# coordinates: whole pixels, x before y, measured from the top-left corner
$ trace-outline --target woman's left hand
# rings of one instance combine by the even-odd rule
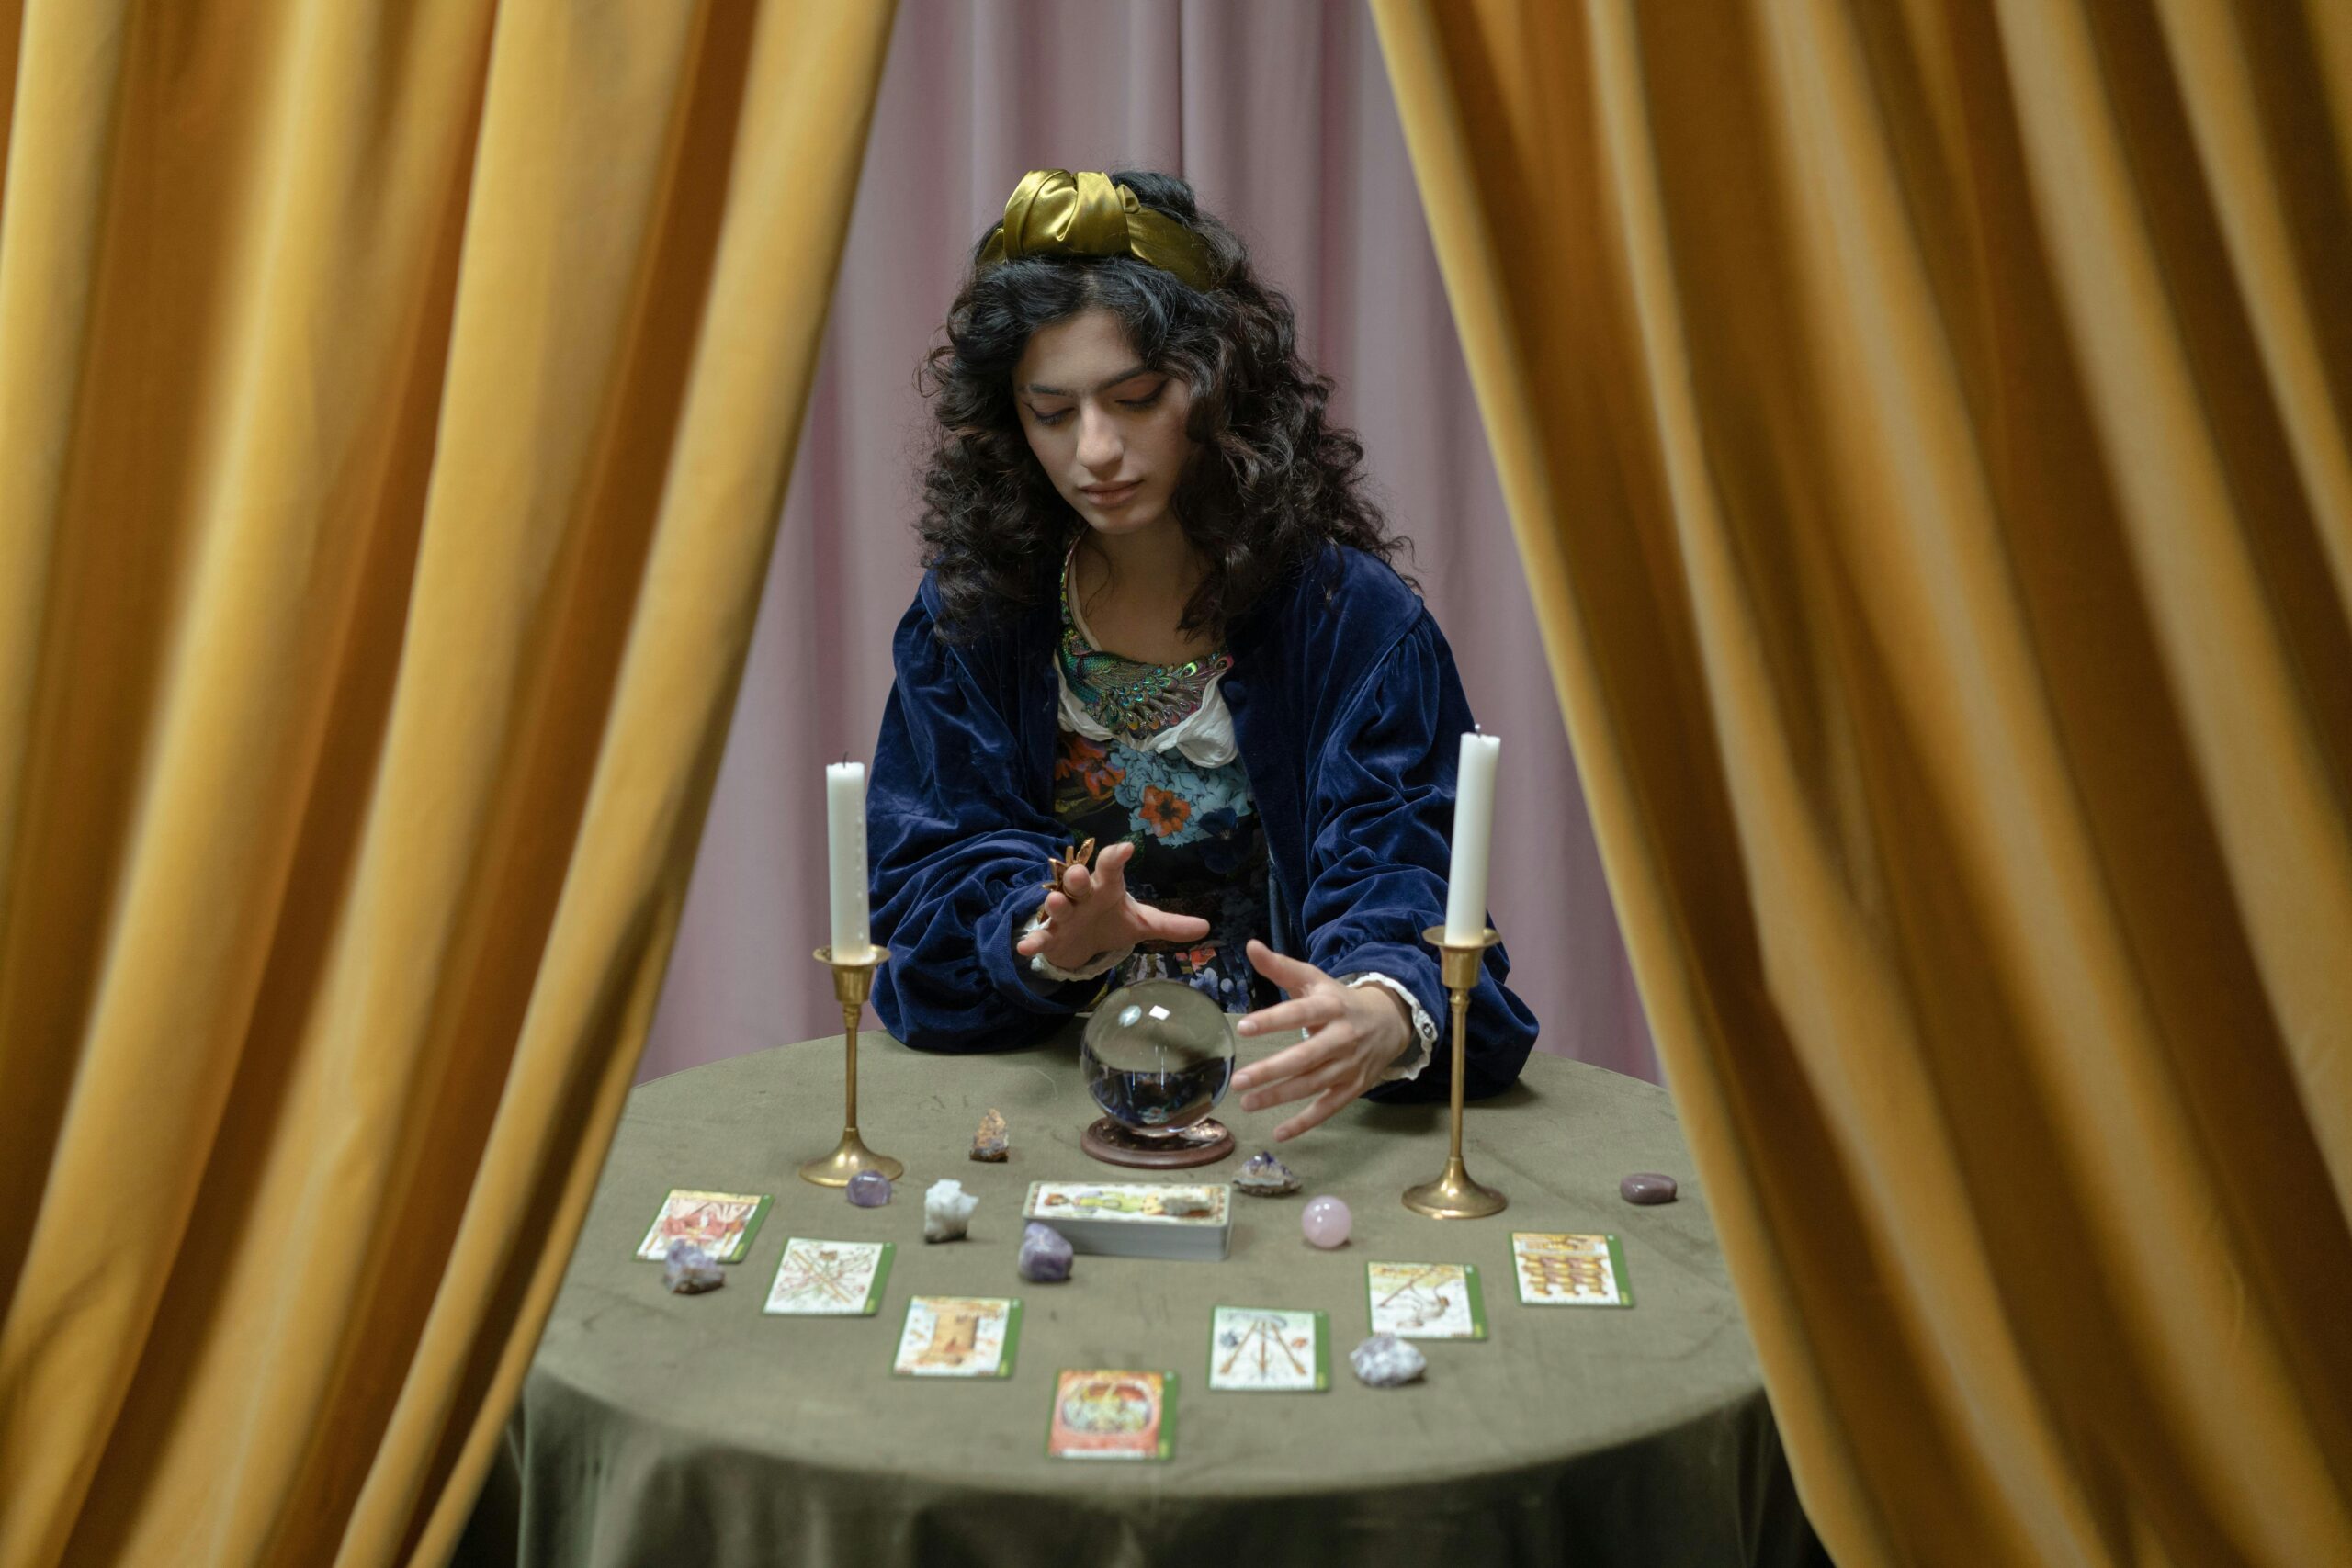
[[[1245,948],[1252,966],[1290,994],[1286,1001],[1249,1013],[1236,1023],[1237,1032],[1247,1037],[1302,1027],[1309,1032],[1306,1039],[1236,1072],[1232,1083],[1244,1109],[1254,1111],[1313,1096],[1312,1103],[1276,1129],[1275,1141],[1285,1141],[1323,1122],[1374,1085],[1411,1041],[1411,1029],[1401,1002],[1384,987],[1343,985],[1312,964],[1276,953],[1254,939]]]

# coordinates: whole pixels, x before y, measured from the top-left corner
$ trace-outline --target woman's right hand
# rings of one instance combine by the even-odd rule
[[[1047,924],[1018,939],[1015,949],[1023,958],[1042,953],[1047,963],[1065,970],[1079,970],[1102,954],[1146,941],[1197,942],[1208,934],[1210,923],[1203,918],[1175,915],[1136,900],[1126,890],[1124,869],[1136,849],[1132,841],[1119,841],[1099,852],[1091,869],[1074,865],[1064,874],[1063,885],[1070,892],[1048,891],[1042,909]]]

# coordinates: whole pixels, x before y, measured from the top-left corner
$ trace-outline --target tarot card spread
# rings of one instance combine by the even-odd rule
[[[786,1315],[871,1315],[878,1309],[895,1244],[830,1241],[792,1236],[787,1243],[763,1308],[766,1314]]]
[[[1115,1370],[1065,1370],[1058,1374],[1047,1444],[1049,1457],[1104,1460],[1166,1460],[1172,1452],[1175,1376],[1165,1372]]]
[[[1016,1299],[934,1296],[914,1296],[910,1301],[892,1369],[899,1375],[924,1377],[999,1378],[1011,1376],[1021,1320],[1021,1303]]]
[[[1477,1271],[1474,1265],[1375,1262],[1366,1264],[1372,1334],[1391,1333],[1405,1338],[1485,1339],[1487,1327]]]
[[[648,1261],[664,1261],[670,1244],[682,1239],[695,1244],[720,1263],[738,1263],[744,1257],[771,1201],[768,1196],[674,1189],[669,1192],[635,1256]]]
[[[1217,1306],[1213,1311],[1208,1388],[1220,1392],[1317,1392],[1329,1388],[1329,1338],[1326,1314],[1317,1311]]]
[[[1511,1236],[1521,1302],[1530,1305],[1631,1306],[1633,1298],[1618,1238],[1612,1235],[1514,1232]]]

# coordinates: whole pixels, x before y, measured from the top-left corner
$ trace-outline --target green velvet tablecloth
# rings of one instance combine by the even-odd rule
[[[1539,1055],[1513,1092],[1469,1109],[1465,1151],[1472,1174],[1510,1196],[1506,1213],[1482,1221],[1435,1223],[1401,1207],[1401,1189],[1442,1171],[1446,1147],[1444,1108],[1357,1105],[1280,1152],[1306,1182],[1306,1194],[1271,1201],[1237,1196],[1230,1258],[1216,1263],[1080,1257],[1069,1282],[1031,1285],[1014,1271],[1022,1195],[1033,1179],[1119,1178],[1080,1151],[1079,1134],[1094,1113],[1068,1042],[992,1056],[926,1057],[870,1033],[861,1037],[861,1124],[868,1144],[910,1167],[888,1207],[865,1211],[795,1176],[799,1160],[829,1151],[841,1130],[842,1052],[837,1036],[714,1064],[642,1086],[632,1094],[561,1292],[461,1559],[587,1568],[621,1564],[1248,1564],[1730,1563],[1817,1561],[1668,1096],[1636,1079]],[[1370,1259],[1476,1262],[1486,1284],[1488,1340],[1419,1343],[1430,1364],[1424,1382],[1394,1391],[1361,1386],[1344,1359],[1368,1331],[1363,1265]],[[1160,1369],[1179,1373],[1175,1456],[1166,1463],[1056,1461],[1044,1451],[1055,1372],[1078,1366]],[[1306,1394],[1210,1393],[1205,1383],[1210,1310],[1216,1303],[1325,1309],[1331,1328],[1333,1388]],[[633,1250],[670,1187],[773,1193],[775,1205],[725,1288],[698,1297],[673,1296]],[[1002,1382],[892,1378],[888,1369],[910,1294],[1011,1294],[1025,1303],[1015,1374]],[[787,1236],[897,1242],[880,1313],[865,1318],[767,1317],[760,1309]],[[1617,1233],[1636,1301],[1630,1310],[1521,1306],[1512,1281],[1511,1229]],[[981,1197],[968,1240],[928,1247],[921,1240],[922,1188],[946,1176]],[[1299,1208],[1315,1192],[1340,1195],[1354,1212],[1353,1240],[1328,1254],[1301,1239]],[[1004,1111],[1014,1139],[1009,1165],[968,1161],[972,1130],[990,1106]],[[1674,1174],[1681,1201],[1638,1209],[1619,1199],[1618,1178],[1635,1169]],[[1227,1105],[1220,1113],[1250,1153],[1283,1117]],[[1238,1155],[1199,1174],[1229,1179]]]

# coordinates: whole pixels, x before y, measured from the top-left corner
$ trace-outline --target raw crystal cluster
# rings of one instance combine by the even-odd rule
[[[1298,1190],[1301,1184],[1295,1174],[1270,1151],[1262,1151],[1244,1163],[1234,1183],[1243,1193],[1259,1196],[1284,1195]]]
[[[1052,1226],[1032,1221],[1025,1227],[1018,1255],[1018,1270],[1022,1279],[1034,1282],[1058,1282],[1068,1280],[1071,1271],[1074,1255],[1073,1245]]]
[[[1381,1333],[1365,1339],[1351,1353],[1350,1361],[1361,1382],[1374,1387],[1396,1387],[1419,1379],[1427,1368],[1426,1359],[1416,1347],[1390,1333]]]
[[[663,1271],[663,1284],[672,1292],[687,1294],[699,1293],[718,1288],[725,1283],[723,1270],[706,1250],[689,1240],[682,1238],[673,1242],[667,1249]]]
[[[954,1179],[942,1179],[930,1186],[925,1196],[923,1237],[928,1244],[964,1238],[967,1235],[968,1221],[978,1201],[978,1197],[965,1192],[960,1182]]]
[[[1622,1198],[1627,1202],[1638,1205],[1655,1205],[1676,1201],[1679,1186],[1672,1177],[1657,1173],[1634,1173],[1621,1179],[1620,1190]]]
[[[984,1116],[976,1134],[969,1156],[972,1160],[991,1163],[1003,1163],[1009,1158],[1009,1131],[1005,1120],[998,1111],[992,1108]]]

